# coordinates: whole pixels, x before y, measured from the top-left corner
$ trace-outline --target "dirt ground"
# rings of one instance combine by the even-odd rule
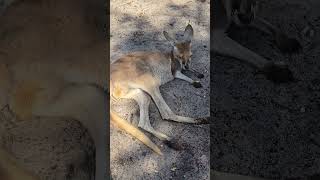
[[[166,51],[170,50],[169,44],[165,39],[162,33],[165,30],[172,34],[181,34],[189,21],[194,28],[193,55],[192,67],[198,71],[204,73],[205,77],[201,81],[203,88],[197,89],[183,81],[175,80],[161,87],[162,94],[167,103],[175,113],[186,116],[197,117],[209,116],[209,54],[209,1],[202,2],[181,0],[177,1],[166,0],[160,1],[150,1],[144,0],[140,1],[124,0],[120,1],[114,0],[111,3],[111,61],[113,61],[125,53],[136,50],[153,50]],[[111,126],[111,135],[110,139],[111,147],[111,172],[114,179],[209,179],[209,125],[192,125],[163,121],[153,102],[150,108],[151,123],[156,129],[169,135],[188,145],[186,149],[182,151],[176,151],[165,146],[160,141],[148,134],[149,137],[160,146],[164,154],[163,158],[157,155],[145,146],[127,134],[119,132],[117,128]],[[113,102],[115,108],[122,116],[131,120],[132,114],[137,113],[138,108],[134,101]],[[137,124],[136,119],[132,123]]]
[[[304,48],[302,52],[295,55],[286,55],[281,53],[274,44],[270,36],[251,29],[242,29],[238,31],[234,29],[229,33],[232,38],[272,61],[283,60],[288,63],[298,81],[284,84],[275,84],[269,81],[262,75],[255,75],[255,69],[230,58],[215,56],[211,57],[211,112],[211,168],[220,171],[276,179],[320,179],[320,131],[320,62],[318,58],[320,52],[319,43],[320,38],[318,34],[320,22],[319,14],[320,2],[315,0],[304,1],[294,0],[275,0],[271,1],[261,0],[262,8],[257,15],[268,20],[279,27],[288,34],[299,39]],[[317,31],[312,44],[299,37],[299,33],[306,25],[308,20]]]
[[[311,45],[299,37],[299,33],[306,24],[306,20],[312,24],[317,32],[320,24],[319,12],[320,2],[316,0],[301,1],[297,0],[260,0],[263,9],[259,11],[258,15],[270,21],[292,36],[297,37],[304,47],[303,51],[295,55],[284,55],[274,45],[271,37],[251,29],[232,30],[229,36],[272,61],[285,60],[299,82],[284,84],[275,84],[269,81],[262,75],[256,75],[254,69],[231,58],[216,56],[211,57],[211,68],[209,64],[209,1],[174,1],[166,0],[160,1],[150,0],[133,1],[127,0],[121,1],[111,0],[111,57],[112,61],[124,53],[135,50],[157,49],[161,51],[170,49],[161,32],[166,30],[172,33],[182,30],[189,21],[195,29],[195,40],[193,44],[193,58],[192,67],[205,74],[205,78],[201,80],[203,89],[195,89],[187,83],[179,80],[175,80],[165,85],[161,89],[163,95],[170,107],[178,114],[197,117],[209,115],[209,102],[212,119],[211,128],[205,125],[197,126],[179,124],[162,120],[154,105],[150,107],[152,125],[157,129],[189,145],[187,149],[179,152],[172,150],[165,146],[161,147],[165,155],[161,158],[152,152],[138,141],[112,127],[111,132],[111,170],[114,179],[159,179],[209,179],[209,157],[211,161],[210,167],[214,170],[273,179],[319,179],[320,169],[320,125],[319,121],[320,113],[320,62],[318,58],[320,51],[319,45],[320,36],[316,34]],[[138,109],[135,103],[131,101],[115,103],[116,110],[129,119]],[[156,138],[152,138],[158,145],[162,145]],[[4,6],[0,0],[0,10]],[[211,143],[209,139],[209,129],[211,134]],[[60,126],[72,127],[64,124]],[[24,125],[32,129],[31,125]],[[209,155],[209,141],[211,151]],[[210,100],[208,97],[211,88]]]
[[[95,148],[93,140],[87,130],[79,121],[68,118],[49,117],[35,118],[29,121],[18,121],[7,105],[5,108],[0,108],[0,146],[13,155],[22,167],[38,176],[42,179],[50,180],[65,179],[91,179],[94,175],[94,166]]]

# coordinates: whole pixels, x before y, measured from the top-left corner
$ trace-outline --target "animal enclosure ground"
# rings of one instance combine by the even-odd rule
[[[181,34],[189,21],[193,27],[194,31],[194,40],[192,44],[193,58],[191,67],[202,73],[203,72],[206,77],[200,80],[204,88],[196,89],[186,82],[178,80],[175,80],[161,87],[161,92],[165,100],[175,113],[186,116],[197,117],[209,116],[209,79],[210,75],[209,68],[209,36],[210,32],[209,27],[209,1],[202,2],[181,0],[175,1],[166,0],[160,1],[150,1],[144,0],[140,1],[124,0],[121,1],[111,0],[111,26],[110,30],[111,34],[111,61],[116,60],[120,56],[128,52],[139,50],[153,50],[166,51],[170,50],[169,44],[165,39],[162,33],[165,30],[170,33],[176,33]],[[120,133],[115,127],[111,126],[111,136],[110,141],[111,145],[111,171],[114,179],[146,179],[166,179],[170,178],[174,179],[178,178],[189,179],[209,179],[209,125],[195,125],[185,124],[163,121],[154,104],[151,104],[150,109],[151,123],[155,129],[163,132],[172,137],[177,138],[182,142],[188,145],[186,149],[182,151],[175,151],[163,145],[161,148],[165,156],[160,157],[138,141],[132,138],[124,133]],[[113,102],[116,111],[124,117],[130,120],[131,115],[137,113],[138,107],[134,101],[123,100],[125,101]],[[162,143],[148,134],[156,144],[160,145]],[[131,122],[137,124],[136,119]]]
[[[281,53],[274,44],[271,37],[250,29],[231,30],[230,36],[237,41],[272,61],[284,60],[293,72],[298,81],[293,83],[285,84],[275,84],[269,81],[262,75],[255,75],[254,69],[233,59],[219,56],[211,56],[211,71],[213,75],[211,79],[211,113],[212,117],[211,134],[211,168],[220,171],[276,179],[312,177],[319,180],[320,166],[320,148],[319,144],[320,114],[320,63],[319,59],[320,49],[319,43],[320,37],[317,33],[312,40],[314,44],[310,44],[299,37],[299,32],[310,22],[318,33],[320,23],[319,14],[320,2],[315,0],[306,1],[290,0],[276,0],[272,1],[260,0],[262,8],[257,15],[268,20],[279,27],[288,34],[299,39],[304,47],[303,51],[295,55],[286,55]]]

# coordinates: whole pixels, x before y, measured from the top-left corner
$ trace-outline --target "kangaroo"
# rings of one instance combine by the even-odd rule
[[[70,118],[80,121],[88,130],[94,141],[95,147],[95,180],[101,180],[106,178],[107,163],[107,137],[106,133],[107,123],[106,111],[107,107],[107,92],[108,84],[107,77],[109,73],[106,50],[104,26],[106,19],[103,18],[105,14],[103,1],[69,0],[39,0],[35,1],[17,1],[10,5],[0,18],[0,108],[8,105],[19,121],[27,121],[36,117],[39,118],[43,117]],[[5,169],[9,174],[14,172],[9,169]]]
[[[188,77],[182,73],[182,70],[188,70],[192,55],[191,48],[191,43],[193,36],[193,28],[189,23],[185,29],[183,39],[184,40],[178,41],[173,38],[165,31],[163,32],[164,36],[169,42],[172,48],[171,52],[166,53],[141,51],[137,52],[133,52],[122,57],[113,62],[110,67],[110,98],[115,100],[123,98],[128,99],[132,99],[136,101],[140,110],[140,118],[137,126],[150,133],[164,142],[170,147],[178,149],[179,147],[174,143],[172,138],[163,133],[156,130],[151,126],[149,118],[149,106],[151,99],[154,101],[163,119],[170,120],[182,123],[207,123],[206,118],[195,118],[180,116],[175,114],[166,103],[161,94],[159,87],[164,84],[177,78],[188,82],[197,88],[201,88],[201,83]],[[155,152],[161,155],[163,154],[156,144],[151,141],[143,132],[119,116],[113,111],[111,106],[110,113],[112,122],[141,141]]]
[[[284,52],[292,53],[292,52],[300,50],[301,46],[298,41],[285,35],[281,30],[262,18],[255,16],[258,9],[258,4],[256,0],[218,0],[213,2],[213,19],[214,17],[213,30],[211,35],[212,43],[212,51],[219,55],[229,56],[250,64],[255,67],[267,76],[267,78],[276,82],[285,82],[294,80],[292,73],[284,62],[271,62],[259,55],[236,42],[230,38],[226,33],[233,23],[238,26],[253,27],[259,30],[272,35],[275,39],[277,46]]]

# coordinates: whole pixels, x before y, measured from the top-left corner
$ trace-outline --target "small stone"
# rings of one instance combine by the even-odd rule
[[[178,169],[176,167],[172,167],[171,170],[172,171],[176,171]]]
[[[306,112],[306,111],[305,107],[301,107],[300,112],[302,113]]]

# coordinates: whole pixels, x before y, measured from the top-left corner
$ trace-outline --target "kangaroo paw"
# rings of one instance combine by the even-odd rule
[[[165,140],[164,143],[165,144],[170,148],[175,150],[178,151],[183,150],[184,148],[183,144],[176,139],[172,139],[170,140]]]
[[[204,117],[206,118],[198,118],[194,121],[196,121],[196,124],[209,124],[210,122],[209,117]]]
[[[199,81],[195,81],[191,84],[196,88],[202,88],[202,86],[200,82]]]
[[[268,79],[274,82],[278,83],[282,83],[287,82],[295,80],[294,79],[293,75],[289,68],[287,66],[273,63],[268,65],[263,69],[263,73],[266,75],[267,79]]]
[[[299,52],[302,48],[301,44],[297,40],[293,38],[287,37],[288,36],[282,33],[277,34],[276,43],[279,49],[284,53],[292,53]]]

